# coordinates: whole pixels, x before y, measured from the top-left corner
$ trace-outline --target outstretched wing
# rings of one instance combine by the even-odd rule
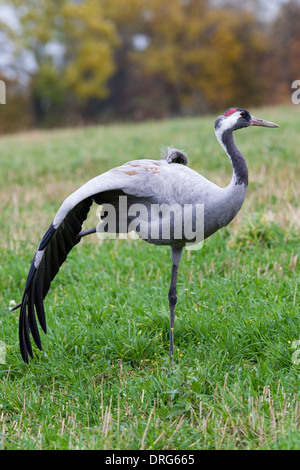
[[[41,240],[30,267],[22,300],[13,310],[20,308],[19,329],[20,350],[23,359],[27,364],[29,356],[33,356],[30,338],[30,331],[37,346],[41,350],[41,342],[37,323],[37,319],[43,330],[46,334],[46,320],[43,300],[46,296],[52,281],[71,250],[80,240],[78,235],[87,216],[94,199],[99,203],[106,200],[109,194],[117,190],[121,192],[121,188],[124,184],[124,174],[107,172],[91,180],[72,194],[64,201],[51,224]],[[125,175],[127,181],[129,176]]]
[[[36,320],[35,312],[36,312],[39,322],[44,332],[46,333],[46,321],[43,301],[50,287],[50,285],[71,249],[81,240],[77,238],[83,223],[87,216],[92,202],[92,197],[89,197],[77,204],[73,209],[68,212],[63,220],[57,228],[52,223],[44,235],[36,253],[34,257],[29,271],[21,305],[19,324],[19,336],[21,353],[24,361],[28,363],[28,354],[32,357],[32,349],[29,334],[30,330],[37,346],[41,349],[41,342]]]

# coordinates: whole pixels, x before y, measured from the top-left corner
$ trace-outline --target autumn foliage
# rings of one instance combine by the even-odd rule
[[[51,126],[88,123],[116,119],[135,119],[196,114],[218,111],[235,104],[243,107],[281,102],[288,96],[292,81],[297,79],[300,45],[300,4],[295,0],[286,3],[273,22],[262,23],[254,13],[235,7],[212,8],[209,0],[85,0],[76,2],[71,0],[27,0],[26,5],[20,0],[11,0],[4,3],[13,6],[20,26],[14,29],[0,19],[2,31],[13,46],[16,76],[21,69],[27,76],[26,85],[16,93],[15,78],[5,77],[5,70],[0,71],[7,84],[8,95],[13,96],[1,110],[0,123],[2,130],[12,130],[15,103],[19,96],[24,116],[22,125]],[[26,71],[28,53],[34,66]]]

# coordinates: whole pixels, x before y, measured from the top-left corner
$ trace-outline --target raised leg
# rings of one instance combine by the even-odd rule
[[[94,228],[86,230],[82,230],[77,236],[77,238],[78,240],[85,236],[90,235],[88,234],[96,233],[96,227],[94,227]]]
[[[177,248],[171,247],[172,265],[172,269],[171,282],[168,296],[169,300],[170,318],[170,341],[169,354],[171,362],[173,365],[174,343],[174,338],[175,316],[175,311],[177,300],[177,278],[178,266],[181,258],[182,252],[182,248]]]

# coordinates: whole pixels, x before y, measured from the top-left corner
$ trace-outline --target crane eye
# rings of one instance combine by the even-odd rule
[[[245,112],[241,112],[240,115],[241,117],[245,117],[246,115],[246,113]]]

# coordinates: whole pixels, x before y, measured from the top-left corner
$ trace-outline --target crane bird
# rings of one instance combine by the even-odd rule
[[[129,214],[135,203],[141,204],[148,209],[153,205],[162,204],[192,207],[192,220],[195,215],[195,204],[203,205],[203,240],[231,222],[241,208],[246,195],[248,184],[248,172],[245,159],[234,143],[233,131],[250,126],[279,127],[277,124],[254,117],[245,109],[232,107],[215,120],[215,133],[218,141],[229,157],[232,165],[233,173],[231,181],[228,186],[221,188],[188,167],[186,155],[179,150],[168,148],[167,155],[161,160],[143,159],[129,162],[108,171],[90,180],[65,199],[39,244],[30,267],[22,301],[11,310],[20,308],[19,327],[20,350],[24,362],[28,363],[28,356],[34,357],[30,339],[30,332],[38,348],[42,348],[36,316],[42,329],[46,334],[46,320],[43,302],[53,279],[72,248],[85,236],[96,232],[96,228],[82,231],[82,225],[86,218],[93,202],[102,205],[109,202],[117,211],[121,211],[119,198],[127,196],[126,231],[132,219]],[[173,354],[175,311],[177,300],[176,290],[178,266],[182,255],[183,248],[190,241],[184,236],[175,238],[175,232],[171,229],[168,237],[163,237],[161,229],[155,237],[150,236],[152,225],[157,219],[151,218],[148,212],[140,221],[144,228],[144,240],[153,244],[170,246],[172,266],[170,289],[168,293],[170,317],[170,341],[169,354],[172,363]],[[160,229],[166,221],[173,228],[174,223],[170,222],[171,213],[167,213],[169,220],[165,221],[160,213]],[[121,228],[116,224],[116,233],[121,232]]]

